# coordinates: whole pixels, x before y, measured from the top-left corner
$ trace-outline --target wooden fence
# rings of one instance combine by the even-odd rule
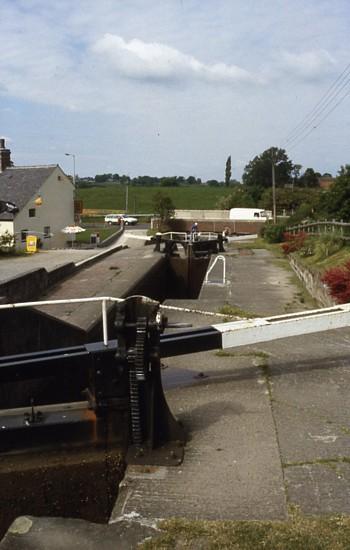
[[[287,231],[293,234],[299,233],[301,232],[312,235],[322,235],[331,233],[336,234],[346,240],[350,240],[350,223],[340,222],[334,220],[330,221],[325,220],[323,221],[318,221],[300,224],[293,226],[287,227]]]

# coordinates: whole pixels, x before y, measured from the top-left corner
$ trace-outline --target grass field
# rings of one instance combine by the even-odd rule
[[[108,228],[99,227],[87,229],[85,232],[78,233],[76,236],[76,242],[85,243],[89,243],[91,234],[95,234],[98,233],[100,237],[100,242],[101,242],[117,231],[120,228],[115,226],[114,227]]]
[[[155,187],[129,186],[128,199],[128,213],[153,213],[153,198],[156,193],[160,191],[165,195],[171,197],[176,209],[215,209],[219,199],[230,194],[230,190],[224,187],[210,187],[195,185],[194,186],[174,187]],[[124,211],[126,202],[126,186],[116,185],[115,186],[86,188],[78,189],[77,195],[83,202],[84,209],[101,209],[111,211]]]

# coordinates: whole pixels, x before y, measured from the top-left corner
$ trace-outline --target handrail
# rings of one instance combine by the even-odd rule
[[[190,232],[192,233],[171,231],[169,232],[161,233],[161,237],[166,240],[176,240],[186,242],[198,241],[203,240],[218,240],[218,234],[214,232]]]
[[[186,232],[179,232],[169,231],[171,232],[166,232],[161,234],[163,238],[171,240],[175,240],[177,239],[186,241],[188,236]],[[175,236],[180,236],[178,237],[173,237]]]
[[[209,275],[215,266],[218,261],[221,260],[223,263],[223,270],[222,283],[219,283],[225,285],[226,283],[226,258],[222,255],[218,255],[210,267],[207,271],[205,278],[205,284],[209,283]]]
[[[103,342],[104,346],[108,346],[108,334],[107,311],[107,302],[112,302],[112,303],[125,301],[123,299],[112,297],[92,297],[88,298],[67,299],[63,300],[48,300],[44,301],[28,302],[5,304],[0,304],[0,310],[10,309],[14,309],[30,307],[53,305],[59,304],[82,303],[97,302],[101,302],[102,314],[102,320]]]

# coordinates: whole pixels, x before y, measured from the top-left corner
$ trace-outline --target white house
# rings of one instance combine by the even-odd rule
[[[68,225],[74,224],[74,187],[71,180],[58,165],[40,166],[28,166],[22,167],[12,166],[9,149],[5,149],[5,140],[0,138],[0,200],[13,202],[17,206],[18,212],[14,214],[4,213],[0,214],[0,234],[8,231],[16,237],[17,247],[24,247],[27,233],[35,235],[40,239],[43,248],[60,248],[66,246],[67,236],[60,231]]]

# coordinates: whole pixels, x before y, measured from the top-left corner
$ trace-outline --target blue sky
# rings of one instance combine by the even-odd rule
[[[0,107],[0,135],[6,138],[16,165],[58,163],[68,172],[72,172],[72,161],[63,154],[69,152],[76,154],[76,171],[81,176],[107,172],[141,175],[179,175],[223,179],[226,157],[231,154],[233,177],[240,179],[244,167],[254,156],[271,146],[284,146],[293,161],[320,171],[335,174],[341,164],[349,163],[350,95],[308,136],[300,141],[286,143],[286,139],[295,126],[314,106],[350,61],[348,32],[350,21],[350,5],[348,0],[210,0],[64,0],[49,2],[45,0],[1,0]]]

